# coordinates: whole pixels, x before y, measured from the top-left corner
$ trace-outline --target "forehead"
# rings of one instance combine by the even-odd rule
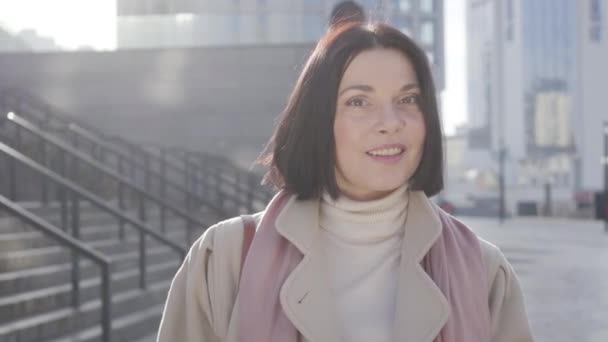
[[[417,83],[417,74],[409,58],[404,54],[398,50],[394,49],[378,48],[379,49],[366,50],[355,56],[345,71],[340,84],[340,88],[342,88],[357,84],[394,86],[399,88],[406,84],[413,83]]]

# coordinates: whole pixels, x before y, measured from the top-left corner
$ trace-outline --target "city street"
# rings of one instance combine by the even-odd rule
[[[531,324],[537,342],[608,342],[608,234],[604,233],[603,224],[599,222],[579,221],[560,219],[511,219],[500,225],[496,219],[465,218],[461,219],[481,236],[500,247],[512,264],[518,274],[524,289]]]

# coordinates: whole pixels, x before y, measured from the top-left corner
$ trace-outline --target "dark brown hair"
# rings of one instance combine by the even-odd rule
[[[329,21],[329,26],[334,26],[347,23],[348,22],[356,22],[361,23],[365,21],[365,16],[364,9],[360,5],[353,1],[347,0],[336,4],[331,13]]]
[[[441,128],[432,74],[425,52],[403,33],[396,29],[384,24],[367,25],[353,22],[331,28],[319,42],[306,63],[264,153],[258,161],[270,168],[264,178],[264,182],[293,193],[300,199],[318,198],[325,189],[335,199],[340,193],[335,176],[335,165],[336,161],[334,131],[334,121],[339,84],[346,68],[356,55],[364,51],[376,48],[387,48],[399,50],[410,60],[416,72],[421,92],[420,110],[425,114],[426,134],[422,159],[410,182],[411,190],[423,190],[429,198],[443,189],[443,157]]]

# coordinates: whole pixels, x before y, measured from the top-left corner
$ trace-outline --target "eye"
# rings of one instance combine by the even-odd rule
[[[349,99],[346,103],[347,106],[361,107],[367,105],[368,103],[365,99],[361,98],[351,98],[353,99]]]
[[[419,97],[421,97],[417,94],[412,94],[405,96],[399,100],[399,103],[402,104],[418,104],[419,102]]]

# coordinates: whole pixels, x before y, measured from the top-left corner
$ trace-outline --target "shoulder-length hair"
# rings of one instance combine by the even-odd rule
[[[415,69],[421,93],[420,108],[425,117],[426,134],[422,159],[410,182],[410,189],[424,191],[428,197],[435,195],[443,189],[443,154],[441,126],[432,74],[425,52],[410,38],[395,28],[382,24],[367,25],[362,23],[348,23],[343,25],[331,28],[319,42],[306,63],[291,94],[286,107],[281,115],[270,140],[258,162],[270,167],[264,178],[264,183],[289,191],[301,199],[318,198],[325,190],[335,199],[340,194],[335,175],[336,152],[333,126],[335,117],[339,84],[346,69],[351,61],[361,52],[377,48],[395,49],[403,53],[409,60]]]

